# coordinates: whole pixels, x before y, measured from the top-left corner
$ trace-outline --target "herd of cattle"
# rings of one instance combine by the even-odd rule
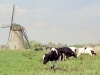
[[[51,48],[49,53],[45,54],[43,57],[43,64],[45,64],[50,61],[51,69],[54,69],[54,65],[55,65],[57,69],[57,62],[60,58],[62,62],[63,58],[65,61],[65,56],[67,60],[68,59],[70,59],[68,58],[72,56],[76,58],[79,57],[80,54],[84,53],[85,54],[89,54],[91,58],[93,55],[97,55],[96,54],[93,49],[89,47],[79,48],[78,49],[75,47],[62,47],[60,48]]]

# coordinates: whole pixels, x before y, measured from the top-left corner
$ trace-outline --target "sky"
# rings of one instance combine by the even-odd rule
[[[29,40],[33,40],[46,44],[50,42],[52,42],[56,44],[59,43],[61,43],[69,45],[79,44],[96,43],[100,43],[100,33],[99,35],[100,29],[100,0],[0,0],[0,40],[0,45],[5,44],[7,44],[7,40],[9,32],[9,28],[1,28],[3,26],[11,25],[10,24],[11,20],[12,8],[14,3],[15,5],[14,21],[13,22],[21,25],[24,27],[25,27]]]

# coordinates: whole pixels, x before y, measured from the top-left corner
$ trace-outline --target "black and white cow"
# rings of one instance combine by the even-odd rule
[[[62,47],[57,49],[60,53],[61,57],[61,61],[64,57],[65,58],[63,55],[63,53],[66,57],[68,59],[70,59],[68,58],[72,56],[76,58],[77,58],[77,56],[70,48],[66,47]]]
[[[89,54],[92,58],[93,55],[97,55],[96,54],[93,49],[94,48],[87,47],[83,47],[85,48],[79,48],[78,51],[77,56],[78,58],[80,54]]]
[[[44,55],[43,58],[43,64],[45,64],[50,61],[51,69],[54,69],[54,66],[55,64],[57,69],[57,62],[60,56],[59,50],[58,52],[57,49],[53,48],[52,48],[49,53]]]

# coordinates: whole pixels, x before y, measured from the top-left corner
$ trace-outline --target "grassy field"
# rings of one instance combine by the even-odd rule
[[[98,51],[97,56],[91,57],[88,56],[90,55],[82,55],[78,58],[76,59],[72,57],[68,60],[64,61],[59,61],[58,64],[59,70],[58,68],[55,72],[52,70],[50,70],[50,65],[48,62],[47,65],[43,65],[42,62],[42,60],[43,54],[46,52],[42,51],[38,51],[26,50],[0,50],[0,75],[100,75],[100,55]]]

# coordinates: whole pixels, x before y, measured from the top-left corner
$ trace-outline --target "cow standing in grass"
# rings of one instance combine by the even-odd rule
[[[45,64],[50,61],[51,69],[54,69],[55,64],[57,69],[57,62],[60,56],[59,50],[58,52],[57,49],[53,48],[52,48],[49,53],[44,55],[43,58],[43,64]]]
[[[70,59],[68,58],[72,56],[76,58],[77,58],[77,56],[70,48],[66,47],[62,47],[57,49],[60,53],[61,57],[61,61],[63,58],[65,58],[66,55],[67,60],[68,59]],[[64,55],[63,57],[63,53],[65,55],[65,57]],[[65,60],[65,59],[64,59],[64,60]]]
[[[86,48],[79,48],[78,51],[77,56],[78,58],[80,54],[89,54],[91,58],[92,57],[94,53],[95,56],[96,54],[93,50],[93,49],[89,47],[84,47]]]

